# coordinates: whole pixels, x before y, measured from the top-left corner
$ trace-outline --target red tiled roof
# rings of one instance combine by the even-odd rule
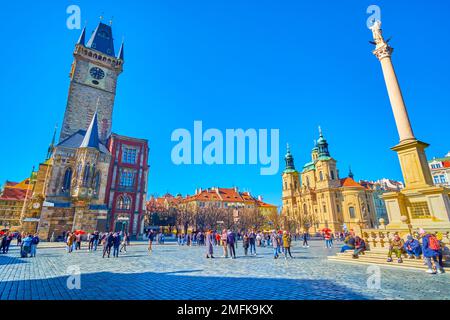
[[[450,168],[450,161],[445,161],[442,163],[444,168]]]
[[[0,196],[0,200],[22,201],[24,200],[26,196],[27,190],[23,189],[12,188],[6,187]],[[28,197],[29,198],[31,194],[31,192],[29,192]]]
[[[364,188],[363,186],[355,181],[351,178],[349,177],[345,177],[347,178],[340,179],[341,186],[344,187],[357,187]]]

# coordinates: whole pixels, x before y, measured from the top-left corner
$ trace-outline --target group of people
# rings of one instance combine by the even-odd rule
[[[242,244],[245,256],[251,255],[256,256],[256,247],[266,246],[257,238],[260,233],[258,233],[253,230],[245,231],[240,233],[236,233],[232,230],[224,229],[220,232],[209,230],[205,233],[206,258],[214,258],[214,246],[222,246],[223,253],[221,257],[226,258],[236,259],[236,251],[238,244],[238,240],[242,240]],[[283,251],[286,260],[288,257],[293,258],[290,248],[291,248],[292,236],[288,231],[281,231],[277,232],[273,230],[268,237],[264,237],[264,242],[265,240],[268,246],[273,246],[273,256],[276,260]]]
[[[408,256],[411,259],[421,259],[422,254],[427,266],[427,273],[433,274],[438,273],[444,273],[443,262],[443,255],[444,245],[442,242],[442,235],[438,233],[428,233],[423,229],[419,229],[417,236],[409,235],[407,236],[407,240],[402,239],[399,234],[395,234],[394,237],[389,244],[388,263],[393,261],[392,257],[394,253],[398,263],[403,263],[402,255]],[[419,240],[421,240],[421,244]]]
[[[389,242],[389,248],[387,262],[392,262],[394,254],[398,263],[403,263],[402,256],[406,256],[410,259],[419,259],[424,258],[424,262],[427,266],[426,272],[431,274],[440,273],[444,273],[443,262],[443,255],[444,245],[442,242],[442,235],[438,233],[436,234],[426,232],[424,229],[419,229],[417,236],[407,235],[406,242],[397,232]],[[345,235],[344,244],[341,249],[341,253],[349,250],[353,250],[353,258],[356,258],[366,250],[366,242],[360,237],[349,233]]]
[[[101,233],[95,230],[95,232],[87,234],[86,240],[88,243],[88,251],[97,251],[99,244],[103,246],[103,258],[107,257],[110,258],[111,248],[113,252],[113,257],[118,257],[120,252],[127,252],[127,247],[130,241],[128,234],[125,232],[109,232]],[[68,253],[72,253],[75,250],[81,250],[82,243],[83,239],[81,232],[75,232],[69,232],[64,234],[65,236],[66,249]]]
[[[25,258],[30,257],[36,257],[37,247],[40,241],[39,237],[37,233],[33,235],[34,234],[18,233],[19,232],[13,233],[8,231],[4,232],[0,235],[0,253],[7,254],[9,251],[10,246],[13,239],[16,238],[17,242],[17,246],[20,246],[20,253],[21,257]]]

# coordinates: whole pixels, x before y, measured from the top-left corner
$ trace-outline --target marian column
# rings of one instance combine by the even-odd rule
[[[373,53],[380,61],[387,89],[397,128],[400,139],[400,143],[410,140],[415,140],[415,139],[401,91],[391,59],[391,55],[393,50],[384,39],[382,35],[381,25],[381,21],[376,21],[371,28],[376,47]]]
[[[385,202],[389,218],[388,229],[403,229],[409,233],[409,226],[428,228],[450,228],[450,206],[449,189],[434,186],[425,151],[428,144],[415,139],[407,111],[391,59],[393,50],[383,38],[380,21],[376,21],[371,28],[373,35],[375,49],[373,53],[380,61],[400,140],[398,144],[390,149],[397,152],[405,184],[405,189],[395,192],[389,192],[381,195]]]
[[[432,179],[424,149],[429,145],[417,140],[414,135],[398,81],[394,69],[391,59],[391,55],[393,50],[383,38],[380,21],[375,21],[371,28],[374,40],[372,43],[376,46],[373,53],[380,61],[389,97],[395,120],[400,140],[400,143],[391,149],[398,153],[406,188],[411,189],[420,188],[433,185]]]

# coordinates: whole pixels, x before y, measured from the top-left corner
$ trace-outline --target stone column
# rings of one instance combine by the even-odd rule
[[[400,140],[400,143],[407,140],[411,141],[415,139],[401,91],[393,65],[391,59],[391,55],[393,50],[382,37],[380,28],[381,24],[378,20],[372,27],[372,31],[374,35],[374,41],[376,47],[373,53],[379,60],[381,64],[384,77],[389,97],[395,120]]]

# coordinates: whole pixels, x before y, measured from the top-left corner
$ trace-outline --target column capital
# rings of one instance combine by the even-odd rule
[[[388,57],[390,58],[394,49],[387,44],[385,44],[381,46],[372,51],[372,52],[380,61],[385,58]]]

